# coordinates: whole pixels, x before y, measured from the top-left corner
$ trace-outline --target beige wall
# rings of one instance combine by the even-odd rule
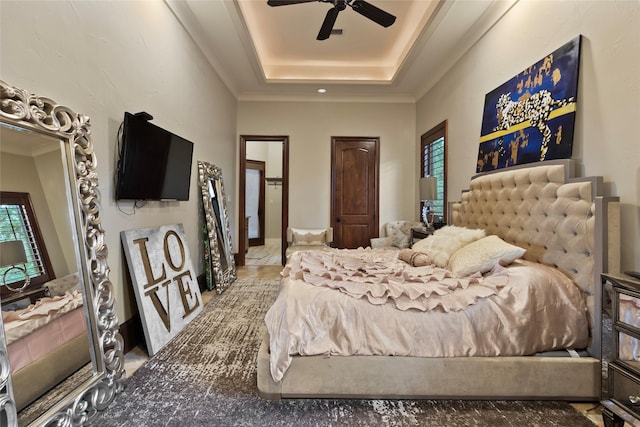
[[[47,232],[53,233],[60,246],[60,252],[54,255],[49,254],[51,259],[63,257],[64,267],[57,269],[54,263],[54,269],[57,277],[78,272],[78,263],[76,241],[73,237],[74,227],[69,215],[69,209],[71,209],[70,193],[67,187],[68,177],[68,172],[64,166],[64,158],[60,148],[34,157],[36,173],[42,186],[44,197],[48,205],[53,225]],[[39,211],[37,211],[38,218],[39,222]],[[60,143],[55,144],[60,147]],[[47,247],[51,244],[47,242]]]
[[[202,274],[202,238],[196,160],[203,160],[219,166],[223,172],[225,188],[233,196],[236,174],[236,101],[163,1],[117,1],[99,2],[75,1],[0,1],[0,78],[10,84],[50,98],[74,110],[90,117],[102,197],[102,224],[106,232],[106,243],[109,249],[110,278],[114,285],[119,319],[121,323],[137,312],[134,294],[130,287],[120,240],[120,231],[183,222],[192,260],[197,273]],[[131,202],[116,204],[114,199],[113,180],[117,133],[125,111],[133,112],[146,111],[154,116],[154,123],[192,141],[194,148],[190,195],[189,202],[151,202],[135,210]],[[230,205],[232,219],[235,215],[233,201]]]
[[[37,157],[13,154],[2,153],[0,160],[0,191],[29,193],[30,199],[52,266],[54,276],[59,277],[78,271],[75,259],[75,251],[72,245],[68,220],[60,222],[60,216],[68,212],[65,200],[67,201],[64,187],[60,188],[64,178],[60,152],[59,150]],[[57,166],[57,173],[52,172],[47,176],[41,176],[38,169],[44,170],[51,169]]]
[[[477,43],[446,74],[417,104],[417,124],[418,136],[443,120],[448,119],[448,194],[449,200],[459,200],[461,190],[465,188],[475,170],[482,112],[485,94],[579,34],[583,35],[577,114],[573,153],[580,174],[604,176],[611,193],[620,197],[622,205],[622,269],[640,270],[640,144],[637,128],[640,116],[640,1],[520,1]]]
[[[266,199],[265,226],[266,230],[265,235],[266,238],[280,241],[282,234],[282,185],[279,183],[271,183],[266,186],[265,195]],[[282,172],[283,164],[282,160],[283,142],[266,142],[267,146],[267,153],[266,178],[282,178],[283,174]]]
[[[314,102],[310,102],[264,101],[239,101],[238,106],[238,133],[253,135],[289,135],[290,154],[289,183],[289,226],[304,228],[320,228],[329,226],[330,216],[330,194],[331,136],[365,136],[380,137],[380,224],[395,219],[418,219],[418,210],[414,164],[415,118],[415,105],[411,103],[382,103]]]

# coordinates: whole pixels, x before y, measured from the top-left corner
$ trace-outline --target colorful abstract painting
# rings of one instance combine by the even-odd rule
[[[485,100],[476,172],[489,171],[519,164],[555,159],[571,158],[572,150],[577,97],[581,36],[580,35],[534,64],[486,95]]]

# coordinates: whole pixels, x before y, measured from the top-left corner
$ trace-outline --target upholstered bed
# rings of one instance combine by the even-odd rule
[[[42,298],[25,308],[2,312],[15,401],[17,410],[21,410],[81,367],[90,362],[89,347],[85,313],[82,294],[78,289],[72,289],[78,285],[78,276],[73,274],[46,284],[53,296]]]
[[[449,264],[456,254],[447,254],[446,263],[435,254],[416,271],[398,264],[408,254],[384,255],[368,248],[349,253],[354,262],[327,254],[314,258],[303,253],[288,260],[279,296],[266,318],[268,332],[261,345],[257,360],[259,394],[267,399],[320,397],[333,398],[451,398],[474,399],[560,399],[599,401],[601,389],[600,334],[601,272],[619,270],[619,208],[616,198],[605,197],[603,178],[574,178],[575,163],[565,159],[512,168],[473,177],[460,202],[450,204],[448,224],[454,227],[483,231],[483,235],[523,250],[505,262],[501,261],[474,273]],[[324,333],[314,304],[321,294],[332,294],[324,304],[324,311],[345,301],[352,311],[337,311],[344,323],[357,323],[364,338],[353,349],[353,335],[341,346],[340,335],[335,318]],[[376,269],[391,271],[429,288],[426,297],[415,296],[414,283],[397,282],[395,278],[368,279],[368,288],[352,278]],[[443,294],[433,280],[434,275],[444,278],[448,288],[482,289],[464,297],[459,307],[446,294],[439,303],[429,296]],[[505,309],[495,309],[497,299],[508,300],[520,293],[533,300],[534,310],[520,304],[520,300]],[[536,293],[540,278],[540,268],[553,275],[547,288],[561,294]],[[457,249],[467,248],[484,239],[480,237],[462,243]],[[515,281],[517,276],[537,283],[533,288]],[[530,344],[529,337],[538,334],[548,342]],[[469,318],[468,312],[485,310],[492,314]],[[418,341],[428,344],[415,352],[406,350]],[[462,324],[447,321],[456,317],[472,319]],[[291,312],[314,312],[298,320]],[[501,345],[499,329],[505,329],[505,343]],[[394,312],[392,321],[382,315],[383,311]],[[363,317],[370,310],[378,321]],[[472,256],[459,256],[464,265]],[[358,274],[337,269],[338,264]],[[325,342],[331,334],[339,341]],[[380,281],[392,284],[381,290]],[[402,331],[399,338],[388,331]],[[511,346],[520,339],[524,346]]]

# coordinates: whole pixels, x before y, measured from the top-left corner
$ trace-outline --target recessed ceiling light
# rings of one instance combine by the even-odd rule
[[[320,93],[326,93],[327,90],[323,88],[319,88],[318,90],[317,88],[317,92]]]

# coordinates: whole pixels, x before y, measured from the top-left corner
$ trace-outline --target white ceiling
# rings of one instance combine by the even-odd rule
[[[0,152],[24,156],[36,156],[47,153],[52,151],[59,150],[60,140],[50,136],[35,132],[31,130],[17,127],[0,121]],[[57,144],[50,144],[55,141]]]
[[[385,100],[413,102],[420,98],[517,0],[366,0],[372,4],[396,16],[396,22],[386,29],[348,7],[339,14],[334,28],[343,30],[343,35],[332,35],[328,40],[318,41],[316,37],[331,3],[317,2],[274,7],[267,6],[267,0],[164,0],[206,56],[221,78],[239,100],[272,99],[348,99]],[[318,95],[317,88],[325,88],[327,93]]]

